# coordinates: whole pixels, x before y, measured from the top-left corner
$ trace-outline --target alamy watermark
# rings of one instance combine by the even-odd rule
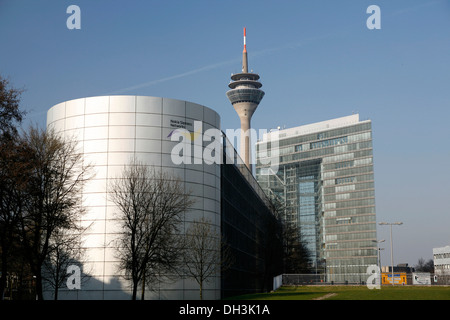
[[[368,17],[366,21],[366,25],[369,30],[377,29],[381,29],[381,10],[379,6],[375,5],[371,5],[367,8],[366,12],[367,14],[371,14],[372,15]]]
[[[81,288],[81,270],[79,266],[75,265],[69,265],[67,269],[67,274],[71,274],[67,277],[66,285],[69,290],[80,290]]]
[[[236,154],[232,142],[239,141],[242,137],[249,138],[252,143],[266,135],[265,143],[260,143],[255,157],[253,151],[250,161],[250,165],[258,164],[264,167],[268,167],[274,172],[278,171],[279,156],[278,141],[279,135],[279,131],[273,131],[269,133],[266,129],[259,129],[258,131],[252,128],[248,130],[244,131],[240,129],[227,129],[224,134],[221,130],[214,128],[207,129],[203,133],[203,125],[202,121],[194,121],[193,128],[193,132],[187,130],[185,124],[181,127],[174,129],[168,136],[173,142],[179,142],[171,149],[171,159],[174,165],[187,164],[239,164],[240,158]],[[270,150],[267,149],[270,142]]]
[[[381,289],[381,275],[379,266],[375,265],[369,265],[367,269],[367,274],[369,274],[369,276],[367,280],[367,287],[370,289]]]
[[[81,8],[77,5],[71,5],[66,8],[66,13],[71,15],[67,18],[66,23],[67,29],[71,30],[76,29],[78,30],[81,29]],[[366,10],[366,14],[371,14],[366,21],[366,25],[369,30],[381,29],[381,8],[377,5],[370,5]]]
[[[66,22],[66,25],[69,30],[76,29],[81,29],[81,10],[79,6],[75,5],[71,5],[67,7],[66,12],[68,14],[72,14],[67,18]]]

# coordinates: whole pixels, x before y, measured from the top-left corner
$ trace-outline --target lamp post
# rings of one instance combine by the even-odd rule
[[[372,242],[377,243],[377,252],[378,250],[377,262],[379,274],[379,283],[381,284],[382,275],[381,274],[381,260],[380,251],[385,249],[378,246],[379,243],[381,243],[385,242],[385,239],[381,239],[383,240],[372,240]]]
[[[384,222],[380,222],[379,225],[389,225],[390,227],[390,237],[391,255],[391,276],[392,274],[391,282],[392,280],[392,285],[394,285],[394,273],[393,256],[393,249],[392,232],[392,225],[401,225],[404,223],[400,222],[396,222],[390,223]]]
[[[378,264],[381,271],[382,266],[381,263],[381,250],[384,250],[384,248],[378,248]]]

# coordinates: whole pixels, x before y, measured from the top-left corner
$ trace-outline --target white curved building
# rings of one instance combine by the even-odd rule
[[[82,224],[91,226],[85,237],[86,260],[81,268],[91,276],[87,282],[83,282],[80,290],[61,290],[59,295],[61,299],[130,299],[131,289],[128,282],[119,275],[115,253],[115,249],[111,244],[117,237],[117,226],[114,221],[117,209],[108,197],[108,185],[110,180],[120,176],[124,166],[134,157],[150,165],[154,165],[179,176],[184,182],[186,190],[190,190],[196,201],[191,210],[184,215],[185,229],[191,221],[204,217],[209,218],[220,231],[220,164],[185,164],[175,165],[171,158],[171,150],[179,142],[171,141],[170,134],[177,128],[184,128],[193,133],[194,121],[201,121],[203,132],[211,128],[220,129],[220,116],[214,111],[201,105],[185,101],[157,97],[139,96],[99,96],[72,100],[60,103],[49,109],[47,116],[47,128],[53,128],[67,137],[74,137],[79,143],[79,147],[84,156],[84,162],[94,165],[95,175],[83,189],[84,205],[86,209]],[[198,285],[191,279],[181,279],[173,283],[160,283],[158,292],[146,292],[146,299],[198,299]],[[215,281],[209,281],[203,291],[203,299],[220,299],[220,274],[216,275]]]

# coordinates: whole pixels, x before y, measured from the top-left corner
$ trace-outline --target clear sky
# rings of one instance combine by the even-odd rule
[[[45,127],[46,111],[55,104],[72,99],[99,95],[122,94],[159,96],[191,101],[210,107],[220,114],[222,129],[239,127],[238,117],[225,95],[231,74],[241,71],[242,31],[246,26],[249,68],[260,74],[265,96],[252,119],[252,126],[257,129],[268,129],[280,126],[288,128],[357,113],[361,119],[373,120],[373,135],[377,222],[403,221],[403,225],[394,227],[394,263],[416,264],[419,258],[432,259],[432,247],[450,245],[450,0],[444,0],[325,0],[304,1],[266,0],[179,0],[130,0],[0,0],[0,74],[10,80],[13,86],[26,89],[22,97],[23,108],[29,111],[25,124],[34,123]],[[68,30],[66,23],[71,14],[66,13],[67,6],[74,4],[81,8],[81,29]],[[378,226],[378,238],[383,240],[382,265],[390,264],[389,227]],[[372,15],[365,12],[370,5],[378,5],[381,10],[381,29],[368,29],[365,21]]]

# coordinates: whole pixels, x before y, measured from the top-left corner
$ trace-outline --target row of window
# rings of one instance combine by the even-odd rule
[[[363,174],[355,176],[354,183],[359,182],[365,182],[372,181],[374,180],[374,176],[372,172],[371,174]],[[327,179],[329,180],[324,180],[323,185],[327,187],[330,186],[332,186],[336,184],[336,179]],[[344,183],[343,181],[342,184]]]
[[[345,151],[365,148],[364,146],[368,143],[370,143],[370,137],[366,138],[365,135],[356,135],[359,137],[352,137],[354,136],[336,138],[322,141],[314,142],[308,144],[289,146],[267,150],[261,147],[261,146],[257,148],[257,158],[264,158],[272,156],[282,156],[302,151],[306,151],[333,146],[343,145],[347,143],[351,143],[340,148],[330,149],[327,154],[334,152],[335,153],[345,152]],[[355,143],[362,140],[367,140],[365,144]]]
[[[342,185],[334,187],[326,187],[323,193],[325,195],[329,195],[337,193],[351,192],[356,191],[370,190],[374,189],[374,183],[372,182],[363,182],[359,183]]]
[[[315,142],[311,143],[310,145],[310,149],[314,149],[343,144],[348,142],[348,138],[346,135],[345,137],[341,137],[332,139]]]
[[[317,133],[315,134],[311,134],[293,137],[284,139],[280,139],[278,142],[280,147],[290,145],[298,144],[311,141],[340,136],[347,135],[354,133],[359,133],[359,132],[371,130],[371,124],[369,121],[368,123],[364,123],[353,126],[331,130],[326,132],[320,133],[320,137]]]
[[[280,163],[296,161],[303,161],[310,158],[320,158],[335,154],[366,149],[372,149],[372,144],[370,140],[365,142],[361,142],[339,146],[332,148],[323,148],[315,150],[306,151],[302,153],[296,153],[283,156],[276,157],[272,157],[265,160],[267,162],[270,158],[271,163]],[[338,150],[334,149],[341,148]]]
[[[371,206],[375,205],[375,199],[373,198],[369,198],[367,199],[362,199],[343,201],[339,202],[325,203],[324,209],[326,210],[353,207],[358,207]]]
[[[281,147],[274,145],[274,148],[267,148],[267,144],[256,145],[257,158],[264,158],[274,156],[281,156],[299,152],[302,151],[309,151],[314,149],[325,148],[329,149],[327,155],[330,151],[335,153],[342,152],[348,150],[353,150],[356,148],[350,146],[359,146],[358,142],[360,143],[367,142],[371,142],[371,135],[370,131],[365,133],[352,136],[347,136],[326,140],[313,142],[305,144],[292,145],[288,146]],[[340,151],[340,148],[326,148],[333,146],[339,146],[340,145],[344,145],[340,147],[346,147],[345,150]]]
[[[373,222],[369,222],[364,224],[354,224],[340,225],[330,226],[326,227],[326,232],[329,233],[341,233],[348,232],[367,231],[371,231],[376,229],[376,224],[374,220]]]
[[[351,269],[353,267],[357,267],[358,263],[363,269],[363,273],[367,273],[367,266],[377,264],[377,257],[376,255],[372,257],[359,257],[349,258],[349,257],[341,259],[340,258],[334,259],[327,261],[326,265],[328,272],[334,275],[339,273],[339,270],[347,274]]]
[[[351,152],[333,155],[333,150],[327,149],[320,149],[312,151],[301,153],[296,154],[292,154],[288,156],[280,157],[272,157],[264,158],[264,162],[260,160],[263,159],[257,156],[257,161],[256,168],[267,167],[267,163],[274,164],[280,164],[280,167],[285,165],[281,163],[284,161],[299,161],[303,162],[309,159],[318,160],[316,159],[321,158],[321,161],[324,165],[347,160],[351,160],[361,158],[372,157],[373,153],[371,145],[363,150],[355,150]],[[352,149],[356,149],[353,146]],[[370,140],[368,143],[371,144]],[[343,145],[346,146],[351,146],[347,145]]]
[[[325,197],[325,202],[330,202],[343,200],[354,199],[362,198],[373,197],[375,196],[373,188],[372,190],[368,190],[358,191],[346,193],[335,194],[327,195]]]
[[[350,183],[355,181],[355,177],[353,175],[352,177],[348,177],[340,178],[335,179],[335,184],[339,184]]]
[[[375,230],[361,232],[347,233],[348,234],[343,233],[339,234],[327,234],[325,237],[325,241],[327,242],[340,241],[359,240],[376,239],[376,230],[374,229]]]
[[[323,166],[323,170],[324,172],[333,171],[341,169],[344,169],[357,166],[369,165],[373,163],[372,157],[368,157],[368,158],[355,159],[353,160],[340,162],[329,164],[324,164]]]
[[[449,270],[450,268],[450,264],[445,264],[437,265],[435,264],[434,266],[435,270]]]
[[[334,165],[334,169],[340,169],[354,166],[354,161],[347,161],[343,162],[339,162],[335,164]]]
[[[370,156],[372,156],[372,151],[371,149],[369,150],[364,150],[341,154],[329,156],[322,158],[322,162],[324,165],[326,164],[356,159],[360,158],[364,158]]]
[[[334,219],[325,219],[325,225],[328,226],[336,225],[351,224],[374,222],[376,221],[376,218],[374,214],[370,214],[372,215],[361,215],[349,217],[338,217]]]
[[[371,214],[375,214],[375,208],[374,206],[372,207],[352,208],[339,210],[327,211],[323,214],[325,218],[338,217],[353,215]]]
[[[439,259],[450,258],[450,252],[445,252],[447,253],[434,254],[434,259]]]
[[[354,241],[334,242],[330,242],[323,245],[327,249],[358,249],[365,248],[363,249],[372,248],[376,248],[376,243],[374,240],[366,239],[368,240]]]
[[[342,257],[349,256],[353,257],[364,256],[374,256],[378,255],[376,249],[359,249],[355,250],[344,250],[330,251],[326,251],[325,257],[329,258],[336,257]]]
[[[343,169],[335,171],[331,171],[325,172],[322,175],[322,179],[341,178],[339,177],[350,176],[354,176],[354,175],[366,173],[373,172],[373,166],[371,165],[364,165],[366,166],[361,166]]]

